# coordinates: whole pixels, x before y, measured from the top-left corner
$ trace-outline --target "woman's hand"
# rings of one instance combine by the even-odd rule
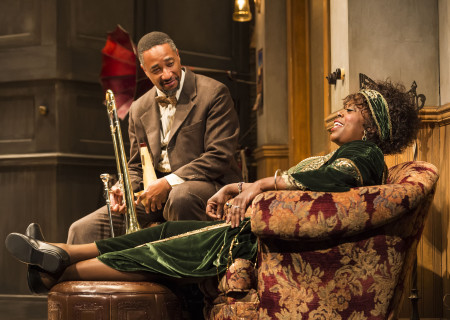
[[[231,185],[226,185],[217,192],[207,201],[206,212],[207,215],[217,220],[223,219],[224,213],[224,206],[227,201],[232,198],[236,194],[232,190]]]
[[[238,195],[233,199],[232,204],[227,205],[228,209],[227,211],[226,222],[231,222],[231,227],[233,228],[239,226],[240,222],[244,219],[246,210],[251,203],[255,197],[263,191],[259,182],[258,181],[254,183],[247,184],[245,189],[242,193]]]

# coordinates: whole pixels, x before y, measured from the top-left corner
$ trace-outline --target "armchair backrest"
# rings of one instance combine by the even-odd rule
[[[277,191],[265,192],[254,199],[252,206],[252,230],[260,239],[258,278],[258,290],[261,301],[260,315],[275,318],[283,314],[295,315],[299,319],[315,316],[348,318],[361,316],[376,319],[395,318],[404,290],[403,283],[408,280],[426,217],[434,196],[438,175],[436,167],[426,162],[414,161],[397,165],[389,169],[388,184],[356,188],[340,193],[289,191]]]
[[[411,276],[413,264],[416,257],[418,243],[422,235],[426,219],[428,215],[434,196],[438,179],[439,178],[437,168],[433,165],[429,163],[421,161],[411,161],[396,165],[390,168],[387,183],[393,186],[402,186],[407,193],[401,197],[406,201],[410,201],[409,207],[411,208],[407,219],[403,219],[394,227],[405,232],[404,236],[409,243],[409,247],[406,251],[405,259],[395,289],[388,311],[387,319],[396,319],[400,305],[406,293],[403,286],[411,280]],[[412,226],[405,229],[404,224]]]

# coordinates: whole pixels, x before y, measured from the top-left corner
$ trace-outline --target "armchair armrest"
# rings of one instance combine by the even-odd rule
[[[260,194],[254,200],[251,207],[252,219],[252,230],[258,237],[273,237],[288,240],[319,240],[352,235],[382,226],[396,219],[417,206],[422,194],[426,192],[419,183],[398,183],[384,185],[354,188],[347,192],[336,193],[304,191],[271,191]]]

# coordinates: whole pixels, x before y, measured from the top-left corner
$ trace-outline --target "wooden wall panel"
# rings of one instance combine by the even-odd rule
[[[4,116],[0,118],[0,154],[21,154],[33,152],[60,152],[109,156],[113,155],[112,143],[106,109],[103,103],[103,96],[100,84],[77,82],[44,80],[39,81],[4,84],[0,87],[0,111]],[[126,120],[121,123],[125,141],[127,139],[128,124]],[[45,106],[49,112],[45,115],[40,114],[39,106]]]
[[[173,34],[178,47],[183,51],[185,56],[190,54],[203,56],[205,59],[212,58],[227,61],[230,68],[233,62],[232,57],[233,44],[231,40],[232,34],[228,31],[232,29],[232,3],[226,1],[210,2],[207,6],[204,0],[191,0],[189,6],[179,6],[176,0],[158,1],[159,16],[158,21],[158,26],[169,34]],[[193,36],[188,37],[176,31],[180,25],[190,25],[189,31]],[[194,21],[204,21],[200,24],[191,23]],[[173,16],[177,16],[177,23],[174,23]],[[212,39],[221,39],[224,41],[209,41]],[[206,16],[214,17],[214,19],[205,19]],[[217,12],[222,12],[223,14],[217,16]]]
[[[0,87],[0,110],[4,116],[0,119],[0,123],[2,130],[0,142],[0,154],[20,154],[34,152],[47,152],[55,149],[55,126],[56,116],[54,100],[51,96],[54,94],[54,89],[51,83],[43,81],[41,82],[3,83]],[[40,116],[38,109],[40,105],[46,106],[50,112],[45,116]]]
[[[0,75],[0,82],[8,82],[53,77],[56,75],[55,71],[57,62],[56,55],[55,19],[51,18],[44,19],[42,14],[52,10],[52,4],[55,5],[54,1],[25,0],[6,0],[0,2],[0,49],[0,61],[6,61],[9,63],[3,63]],[[50,34],[45,33],[50,30]]]
[[[114,158],[91,158],[71,156],[62,156],[55,154],[48,154],[34,157],[29,156],[9,158],[5,156],[0,156],[0,203],[2,203],[2,222],[0,226],[0,238],[5,239],[10,232],[24,232],[29,223],[38,222],[42,227],[46,238],[56,242],[65,242],[67,238],[67,231],[72,222],[91,212],[104,204],[102,193],[103,188],[99,175],[104,172],[115,173],[115,165]],[[4,246],[0,246],[0,275],[0,294],[29,294],[26,279],[26,266],[16,261],[6,250]]]
[[[289,162],[291,166],[308,157],[311,156],[310,105],[310,68],[309,25],[309,1],[305,0],[287,0],[288,56],[288,73],[289,125]]]
[[[20,96],[2,97],[0,95],[0,114],[2,115],[0,118],[0,137],[0,145],[7,143],[29,142],[34,139],[35,125],[34,117],[35,119],[34,96],[30,95],[18,95]]]
[[[118,22],[133,36],[133,31],[134,5],[133,1],[122,1],[100,0],[93,1],[89,0],[78,0],[76,1],[70,1],[70,24],[71,46],[78,47],[86,47],[96,49],[103,47],[105,40],[106,32],[114,30]]]
[[[417,139],[417,160],[426,161],[435,165],[438,169],[440,176],[434,200],[418,248],[418,256],[417,288],[419,292],[419,310],[421,318],[433,319],[450,318],[450,311],[443,303],[444,295],[450,293],[450,284],[448,271],[449,267],[450,255],[448,251],[450,230],[450,222],[449,218],[450,208],[450,131],[450,126],[447,120],[450,113],[447,106],[438,107],[429,107],[422,110],[421,115],[423,123]],[[409,147],[403,154],[386,157],[386,161],[389,166],[406,161],[413,160],[413,148]],[[411,316],[411,305],[408,297],[410,292],[411,284],[406,285],[406,294],[400,315],[403,320]],[[446,298],[449,304],[450,299]]]
[[[98,0],[94,1],[86,0],[79,0],[75,1],[70,1],[58,2],[58,14],[61,15],[61,11],[65,13],[66,21],[59,19],[58,23],[62,30],[58,36],[64,52],[60,57],[61,63],[59,67],[58,72],[65,78],[84,81],[98,81],[101,69],[101,50],[105,45],[107,33],[114,30],[118,24],[130,33],[132,38],[134,35],[134,1],[106,0]]]
[[[28,224],[33,221],[38,221],[44,225],[52,220],[52,215],[55,211],[55,203],[52,199],[51,195],[56,193],[55,184],[51,183],[55,178],[55,173],[49,168],[42,168],[37,173],[32,166],[28,166],[16,169],[10,167],[4,168],[0,168],[0,200],[2,204],[2,216],[8,216],[8,219],[3,219],[0,228],[0,238],[5,239],[7,234],[11,232],[24,232]],[[8,277],[1,277],[0,282],[1,292],[6,294],[16,292],[20,288],[18,293],[27,294],[26,270],[26,266],[19,263],[7,252],[5,246],[0,246],[0,258],[2,262],[0,268],[1,275],[8,275]],[[7,200],[18,196],[16,195],[22,195],[22,201],[16,201],[14,202]],[[46,200],[42,201],[44,196]]]
[[[447,124],[438,128],[441,142],[440,143],[439,150],[441,162],[439,168],[440,172],[439,191],[437,199],[439,207],[438,208],[442,217],[442,224],[440,227],[442,230],[442,274],[443,290],[441,300],[446,296],[446,305],[443,306],[443,318],[450,318],[450,264],[450,217],[449,219],[450,211],[450,124]]]
[[[114,154],[106,107],[103,103],[104,97],[102,93],[102,89],[99,84],[90,84],[86,83],[61,81],[57,83],[58,89],[56,96],[56,102],[58,106],[58,133],[60,131],[58,151],[63,152],[96,155],[112,156]],[[124,140],[128,138],[128,117],[121,124]]]
[[[2,0],[0,3],[0,19],[2,22],[0,25],[0,48],[7,48],[19,46],[32,46],[40,43],[40,19],[41,19],[39,11],[40,7],[39,0]]]

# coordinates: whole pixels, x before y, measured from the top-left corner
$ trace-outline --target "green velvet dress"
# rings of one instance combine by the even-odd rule
[[[252,234],[249,219],[245,219],[238,228],[230,228],[228,224],[218,221],[214,222],[202,221],[186,221],[168,222],[130,234],[108,239],[100,240],[95,242],[101,255],[97,258],[107,265],[119,271],[145,271],[155,273],[174,278],[199,278],[222,274],[235,258],[255,260],[257,249],[256,237]],[[325,156],[308,158],[284,173],[283,178],[291,188],[307,190],[333,192],[342,192],[354,187],[383,184],[385,169],[384,157],[380,149],[374,143],[359,141],[353,141],[342,146],[335,151]]]

